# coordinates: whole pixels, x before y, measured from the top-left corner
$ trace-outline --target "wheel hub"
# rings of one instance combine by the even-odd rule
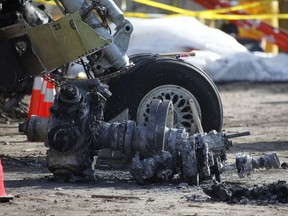
[[[191,109],[189,105],[189,99],[193,99],[196,103],[196,107],[198,111],[200,120],[201,118],[201,110],[199,105],[197,101],[193,95],[186,89],[176,85],[163,85],[153,89],[145,95],[142,100],[139,104],[137,112],[136,120],[138,124],[147,125],[149,114],[151,107],[151,103],[153,99],[167,100],[171,100],[173,104],[174,110],[174,127],[184,127],[188,133],[192,134],[197,132],[197,128],[193,118]]]

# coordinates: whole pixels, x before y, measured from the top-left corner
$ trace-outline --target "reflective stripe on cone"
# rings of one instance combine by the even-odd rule
[[[55,89],[54,85],[52,83],[48,82],[47,85],[45,94],[42,105],[40,114],[39,115],[40,117],[49,118],[50,114],[49,108],[53,105],[54,101],[54,97],[56,92]]]
[[[44,79],[41,86],[41,90],[38,104],[38,109],[37,116],[41,116],[42,108],[45,95],[47,85],[47,81],[45,80]]]
[[[38,109],[40,97],[41,89],[43,78],[39,76],[36,76],[34,79],[32,92],[30,102],[28,117],[28,120],[31,116],[32,115],[37,115],[38,113]]]

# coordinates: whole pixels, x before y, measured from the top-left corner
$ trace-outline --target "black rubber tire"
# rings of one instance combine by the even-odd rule
[[[111,80],[108,84],[113,95],[108,99],[105,112],[105,119],[108,120],[112,118],[128,107],[129,111],[130,119],[135,120],[136,118],[138,106],[142,99],[148,92],[157,87],[163,85],[177,85],[182,87],[192,93],[197,100],[201,110],[202,118],[202,125],[205,132],[208,132],[213,129],[219,131],[222,129],[223,115],[222,105],[219,93],[214,83],[205,72],[189,63],[174,58],[162,57],[150,54],[135,56],[131,58],[135,65],[126,75],[120,78]]]

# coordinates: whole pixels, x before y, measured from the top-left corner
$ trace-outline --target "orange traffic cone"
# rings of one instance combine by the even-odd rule
[[[40,114],[38,116],[46,118],[49,118],[50,114],[49,108],[53,105],[54,101],[54,97],[56,92],[55,90],[55,86],[52,83],[48,82],[47,85],[45,95],[43,101],[43,105],[42,103]]]
[[[29,108],[28,119],[32,116],[30,115],[37,115],[38,113],[38,107],[40,98],[41,88],[43,78],[38,76],[37,75],[34,79],[32,92],[31,97],[30,104]]]
[[[6,202],[14,198],[13,197],[12,195],[7,195],[5,191],[4,182],[4,176],[2,164],[1,159],[0,162],[0,202]]]
[[[43,103],[46,90],[47,82],[46,80],[43,80],[41,87],[40,97],[39,98],[38,105],[37,116],[41,116],[41,114]]]

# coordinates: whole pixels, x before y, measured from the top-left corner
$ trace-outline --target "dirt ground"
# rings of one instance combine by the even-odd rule
[[[0,215],[41,215],[45,216],[60,215],[181,215],[248,215],[287,215],[288,205],[279,203],[271,204],[256,203],[242,204],[228,204],[224,202],[214,201],[203,192],[201,186],[189,186],[185,184],[155,184],[143,186],[137,185],[130,177],[129,172],[121,170],[99,170],[99,178],[97,182],[79,183],[54,182],[50,180],[51,175],[47,170],[45,164],[45,148],[43,143],[32,143],[27,141],[25,136],[18,133],[18,122],[11,121],[9,125],[2,121],[0,125],[0,154],[6,155],[2,159],[4,171],[6,192],[14,195],[14,199],[7,203],[0,203]],[[256,158],[265,153],[276,152],[281,163],[288,161],[288,83],[268,83],[262,84],[248,83],[218,84],[224,108],[224,128],[227,133],[250,131],[250,136],[233,139],[234,144],[228,153],[228,163],[233,163],[235,159],[235,154],[240,152],[247,153]],[[270,183],[280,180],[288,180],[288,169],[279,169],[268,170],[262,169],[257,170],[249,177],[239,179],[235,171],[226,172],[221,176],[223,182],[232,182],[250,186]]]

